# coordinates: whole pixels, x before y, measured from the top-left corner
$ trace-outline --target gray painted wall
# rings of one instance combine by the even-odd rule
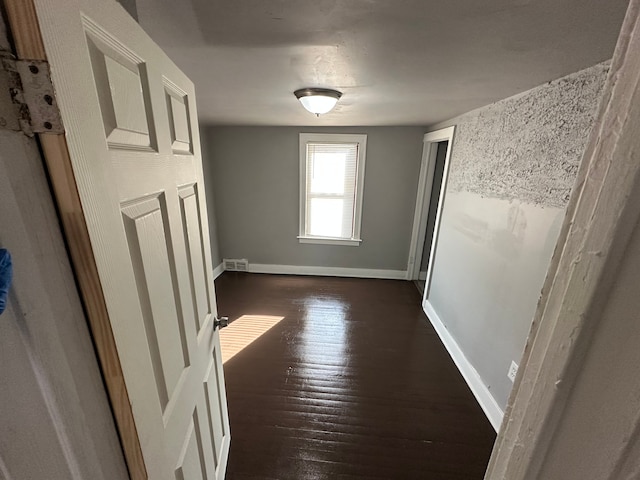
[[[333,128],[297,127],[202,127],[202,136],[208,153],[203,155],[207,192],[215,207],[220,255],[225,258],[248,258],[251,263],[264,264],[406,270],[422,147],[423,127],[355,127]],[[299,229],[299,137],[300,132],[315,133],[364,133],[368,134],[361,236],[363,240],[359,247],[301,244],[297,240]]]
[[[437,249],[435,253],[432,282],[428,297],[432,306],[501,407],[505,407],[512,384],[506,376],[511,360],[519,362],[578,167],[595,114],[609,64],[600,64],[590,68],[457,118],[433,128],[456,124],[449,175]]]
[[[136,0],[117,0],[133,18],[137,21],[138,21],[138,17],[137,6]]]
[[[222,262],[222,256],[220,252],[219,243],[217,223],[214,201],[214,193],[212,184],[212,180],[215,176],[213,169],[213,162],[209,161],[210,156],[209,149],[209,139],[204,128],[201,133],[201,151],[203,167],[203,172],[205,183],[205,190],[208,218],[210,238],[212,258],[212,263],[214,268]]]

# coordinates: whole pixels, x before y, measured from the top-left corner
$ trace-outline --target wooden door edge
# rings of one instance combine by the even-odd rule
[[[65,134],[38,134],[44,157],[45,165],[52,187],[54,200],[61,220],[64,238],[71,257],[71,263],[78,286],[104,380],[131,480],[144,480],[148,478],[131,406],[109,318],[105,300],[73,171]],[[33,0],[3,0],[18,58],[32,60],[47,60]]]

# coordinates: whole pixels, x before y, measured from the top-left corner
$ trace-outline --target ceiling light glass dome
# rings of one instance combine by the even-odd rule
[[[302,104],[305,109],[314,114],[319,115],[327,113],[332,110],[342,95],[342,93],[336,90],[321,88],[305,88],[294,91],[294,94]]]

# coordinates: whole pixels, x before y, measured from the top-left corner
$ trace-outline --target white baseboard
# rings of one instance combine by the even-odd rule
[[[224,271],[224,265],[225,264],[221,263],[213,269],[213,278],[214,280],[218,278]]]
[[[254,273],[284,274],[297,275],[309,275],[326,276],[347,277],[366,278],[389,279],[395,279],[406,280],[406,271],[402,270],[365,269],[355,268],[332,267],[314,266],[275,265],[265,264],[259,264],[249,263],[249,272]]]
[[[471,390],[493,427],[498,433],[504,414],[487,387],[476,370],[466,357],[453,337],[444,325],[428,300],[424,300],[423,307],[425,312],[430,321]]]

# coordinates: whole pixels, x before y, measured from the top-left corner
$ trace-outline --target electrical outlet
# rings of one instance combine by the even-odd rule
[[[519,367],[518,366],[514,361],[512,361],[507,375],[511,382],[514,382],[516,377],[517,372]]]

